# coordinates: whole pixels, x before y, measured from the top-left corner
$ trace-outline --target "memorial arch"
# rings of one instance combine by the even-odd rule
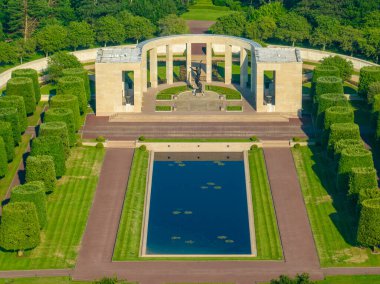
[[[141,112],[144,94],[151,88],[158,88],[158,57],[164,57],[166,68],[166,84],[170,86],[173,82],[173,63],[175,55],[185,57],[186,73],[186,80],[189,84],[193,81],[190,69],[193,63],[192,44],[205,44],[206,50],[204,65],[205,76],[204,80],[206,84],[212,84],[212,63],[214,50],[220,50],[224,55],[224,83],[230,86],[232,82],[232,67],[233,55],[239,57],[240,67],[240,77],[239,84],[241,89],[247,89],[255,102],[255,109],[257,113],[268,112],[288,113],[295,115],[299,113],[302,103],[302,61],[299,50],[292,48],[265,48],[253,41],[247,39],[223,35],[193,34],[189,35],[178,35],[156,38],[145,41],[132,48],[128,47],[102,48],[98,52],[95,66],[96,72],[96,111],[98,116],[106,116],[118,113],[132,112],[137,113]],[[267,72],[272,74],[270,83],[264,79]],[[247,71],[251,65],[251,73]]]

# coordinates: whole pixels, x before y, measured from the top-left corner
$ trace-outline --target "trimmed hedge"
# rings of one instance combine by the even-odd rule
[[[358,204],[359,208],[360,208],[362,204],[365,200],[377,198],[380,198],[380,191],[377,187],[372,189],[366,188],[360,189],[358,197]]]
[[[378,115],[376,119],[376,126],[375,137],[377,142],[380,142],[380,115]]]
[[[59,137],[59,138],[63,143],[65,151],[65,159],[67,159],[70,155],[69,135],[68,134],[67,124],[64,122],[60,121],[56,121],[54,122],[49,122],[43,123],[40,125],[39,132],[39,136],[52,136]]]
[[[340,72],[338,68],[334,66],[319,65],[318,67],[317,65],[313,72],[312,83],[311,90],[311,94],[313,95],[315,94],[315,90],[317,79],[321,77],[331,76],[340,77]]]
[[[7,83],[6,92],[7,96],[20,96],[24,98],[26,112],[29,116],[29,114],[33,114],[36,108],[36,102],[35,98],[33,82],[32,79],[23,77],[17,77],[15,78],[11,78]]]
[[[359,127],[357,124],[353,123],[335,123],[330,126],[330,129],[328,141],[328,147],[327,147],[329,151],[333,150],[334,148],[335,143],[343,139],[350,139],[359,140],[361,139],[360,134]]]
[[[77,97],[78,99],[80,110],[81,113],[85,113],[88,104],[87,101],[86,93],[83,79],[79,78],[80,77],[66,76],[68,77],[63,77],[58,80],[57,89],[57,95],[73,95]]]
[[[361,96],[366,97],[368,92],[369,86],[370,84],[375,82],[380,81],[380,67],[378,66],[368,66],[361,68],[360,73],[358,89],[358,92]]]
[[[54,108],[50,109],[45,112],[44,121],[45,123],[50,122],[62,122],[66,123],[68,132],[69,144],[70,146],[74,146],[76,142],[76,135],[75,126],[74,115],[71,109],[65,108]]]
[[[373,99],[372,110],[375,113],[379,113],[380,111],[380,94],[376,95],[375,95]]]
[[[11,123],[8,122],[0,121],[0,137],[2,137],[4,141],[7,155],[8,162],[12,161],[14,159],[15,153],[15,146],[12,132],[12,128]]]
[[[78,97],[77,97],[73,95],[66,95],[64,96],[55,96],[51,98],[49,104],[50,108],[67,108],[72,110],[74,115],[75,123],[75,130],[77,131],[80,129],[81,125],[81,121],[80,110],[78,101]]]
[[[316,123],[318,128],[323,128],[324,122],[324,117],[326,109],[336,106],[348,107],[349,105],[347,98],[342,94],[336,93],[327,93],[329,94],[324,94],[319,97],[314,97],[316,101],[317,107],[317,119]]]
[[[348,190],[348,181],[349,175],[353,168],[364,167],[369,167],[373,168],[374,164],[372,154],[372,152],[366,149],[362,148],[353,147],[349,147],[342,150],[340,159],[339,160],[338,170],[337,177],[337,188],[341,190]]]
[[[40,87],[38,79],[38,73],[36,70],[29,68],[25,69],[19,69],[12,71],[12,78],[21,77],[26,77],[32,79],[33,83],[35,98],[36,103],[38,103],[39,102],[41,98],[41,94]]]
[[[29,156],[26,161],[26,182],[40,181],[44,183],[45,187],[45,192],[47,193],[55,191],[56,187],[56,175],[53,157],[45,155],[39,156]]]
[[[2,223],[0,229],[0,245],[3,249],[11,251],[21,251],[34,248],[40,243],[40,231],[38,218],[36,208],[34,204],[30,202],[18,202],[12,203],[12,202],[3,207],[2,218]]]
[[[27,129],[28,125],[27,115],[26,112],[25,107],[25,103],[23,97],[15,96],[2,96],[4,97],[0,97],[0,108],[16,108],[18,114],[20,131],[23,133]]]
[[[3,139],[0,135],[0,178],[4,177],[8,171],[7,155],[6,150],[5,144]]]
[[[353,123],[354,121],[354,112],[352,108],[351,107],[347,107],[335,106],[336,107],[331,107],[327,109],[325,113],[324,124],[324,130],[328,130],[332,124],[337,123]]]
[[[351,195],[355,195],[359,194],[360,190],[363,189],[373,189],[378,187],[376,169],[372,167],[362,167],[358,168],[352,168],[351,172],[349,174],[349,194]]]
[[[361,210],[360,215],[358,229],[357,239],[359,243],[365,246],[370,247],[375,247],[380,245],[380,198],[376,198],[374,199],[368,199],[363,201]]]
[[[39,181],[34,181],[26,184],[17,186],[12,189],[11,194],[11,202],[30,202],[34,204],[36,208],[38,218],[41,229],[44,228],[47,222],[47,204],[45,192],[45,187],[43,182]]]
[[[341,151],[346,148],[364,148],[364,144],[362,140],[360,139],[344,139],[337,141],[334,146],[334,157],[335,161],[339,161]]]
[[[62,70],[63,76],[67,76],[78,77],[82,79],[83,79],[84,85],[86,92],[87,103],[88,102],[89,102],[91,98],[91,95],[90,82],[87,69],[82,68],[70,68]]]
[[[374,98],[375,96],[380,94],[380,81],[378,81],[370,84],[368,88],[367,99],[369,103],[373,103]]]
[[[12,132],[15,145],[19,145],[18,144],[21,140],[21,133],[19,123],[19,118],[18,113],[16,108],[12,107],[13,108],[0,108],[0,120],[3,121],[11,123],[12,128]]]
[[[316,94],[318,97],[324,94],[333,93],[345,94],[344,93],[344,91],[342,79],[338,77],[332,76],[328,76],[324,77],[321,77],[317,79],[316,84]]]
[[[42,137],[38,137],[32,140],[32,146],[30,155],[33,156],[47,155],[52,157],[54,161],[54,166],[56,173],[56,177],[60,177],[63,176],[66,170],[65,160],[64,147],[62,142],[57,137],[49,136]]]

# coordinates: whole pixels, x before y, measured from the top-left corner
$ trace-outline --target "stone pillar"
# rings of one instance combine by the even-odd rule
[[[228,44],[226,45],[225,46],[225,84],[231,84],[232,78],[232,46]]]
[[[212,43],[207,43],[206,46],[206,82],[208,83],[212,82]]]
[[[158,84],[157,73],[157,48],[152,48],[150,51],[150,78],[151,86],[152,88],[156,88]]]
[[[240,87],[242,88],[246,88],[247,84],[248,72],[248,57],[247,52],[245,48],[241,48],[240,55]]]
[[[140,81],[143,77],[142,75],[141,77],[140,71],[139,69],[135,69],[134,72],[134,87],[133,91],[134,99],[134,112],[141,112],[142,106],[142,102],[143,92],[139,86],[141,86],[141,82]]]
[[[172,47],[171,45],[167,45],[166,48],[166,72],[167,84],[173,84],[173,56]]]
[[[141,56],[141,78],[142,92],[146,92],[147,90],[147,52],[143,52]]]
[[[252,91],[253,95],[256,95],[256,81],[257,75],[256,77],[257,68],[256,63],[254,50],[251,50],[251,93]]]
[[[186,46],[186,69],[187,79],[188,83],[191,83],[191,79],[192,79],[190,67],[192,66],[192,50],[191,43],[187,43]]]

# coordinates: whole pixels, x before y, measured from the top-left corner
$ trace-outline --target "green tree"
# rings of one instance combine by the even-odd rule
[[[14,45],[11,44],[6,42],[0,42],[0,64],[12,64],[17,62],[17,51]]]
[[[158,21],[160,36],[165,36],[175,34],[185,34],[189,32],[189,29],[185,20],[177,16],[178,15],[171,14],[162,19]]]
[[[283,16],[286,12],[286,10],[283,5],[280,1],[275,1],[271,2],[270,0],[264,5],[263,5],[258,9],[248,9],[248,11],[247,16],[248,20],[252,20],[255,21],[263,17],[268,17],[273,19],[276,21]]]
[[[17,39],[14,44],[18,59],[19,59],[21,65],[23,63],[23,59],[30,56],[34,54],[36,50],[36,41],[34,38],[30,38],[25,40],[23,39]]]
[[[321,61],[321,65],[324,66],[334,66],[338,68],[339,70],[339,76],[343,79],[341,80],[346,81],[350,79],[352,75],[354,70],[352,61],[346,59],[340,56],[336,55],[337,56],[330,56],[325,58]]]
[[[51,53],[57,52],[57,51],[61,50],[67,46],[67,29],[63,26],[56,24],[48,25],[43,28],[39,30],[36,36],[37,42],[39,49],[43,51],[47,57]]]
[[[276,23],[274,19],[268,16],[264,16],[253,22],[248,23],[246,27],[246,32],[245,32],[248,37],[254,40],[259,40],[264,41],[272,37],[276,29]]]
[[[84,22],[74,22],[70,22],[68,26],[68,32],[67,36],[68,46],[72,47],[75,51],[78,47],[87,47],[91,46],[94,42],[94,36],[95,38],[94,32],[92,28],[88,23]]]
[[[326,16],[321,15],[316,18],[317,26],[314,30],[310,40],[313,45],[322,45],[322,50],[324,50],[337,39],[337,35],[340,28],[340,24],[338,20],[334,18],[327,16]]]
[[[48,60],[48,65],[47,72],[49,76],[49,79],[55,82],[63,75],[62,72],[64,69],[71,68],[82,68],[82,66],[76,56],[68,52],[63,51],[59,52],[58,52],[51,56]]]
[[[351,56],[353,56],[354,52],[358,50],[359,48],[359,44],[363,39],[363,34],[361,30],[354,28],[351,26],[341,26],[337,40],[339,43],[339,45],[343,51],[350,53]]]
[[[0,229],[0,246],[6,250],[11,251],[18,251],[19,256],[22,256],[24,250],[35,248],[40,242],[40,231],[37,213],[35,205],[30,202],[12,202],[3,207],[2,218],[2,223]]]
[[[369,84],[368,88],[367,99],[369,103],[373,103],[374,101],[375,96],[380,95],[380,81],[376,81],[378,82],[374,82],[370,84]],[[379,110],[380,109],[376,110],[379,111]]]
[[[292,43],[292,46],[294,46],[296,42],[304,40],[310,38],[311,26],[305,18],[299,15],[294,12],[290,12],[281,17],[277,23],[278,27],[276,31],[276,37],[282,40],[287,41]]]
[[[133,15],[127,11],[122,11],[122,12],[118,14],[118,18],[122,23],[124,26],[127,40],[128,39],[132,39],[138,41],[139,41],[153,37],[154,33],[155,33],[156,29],[155,25],[152,24],[149,19],[142,17]]]
[[[233,14],[226,16],[220,17],[215,24],[214,24],[210,27],[210,31],[215,34],[224,34],[234,36],[241,36],[244,34],[247,23],[246,19],[244,15],[239,13],[233,13]]]
[[[363,49],[364,54],[369,57],[371,57],[376,61],[374,62],[379,62],[380,50],[380,28],[369,28],[364,30],[364,38],[359,42],[359,46]]]
[[[178,10],[181,5],[180,1],[172,0],[140,0],[138,1],[129,1],[128,9],[135,15],[141,16],[147,18],[154,23],[156,23],[161,19],[168,15],[173,14],[178,14]]]
[[[123,24],[118,21],[115,17],[111,16],[105,16],[98,19],[95,28],[97,42],[104,43],[104,47],[105,46],[109,43],[114,43],[119,44],[123,42],[125,38],[125,32]]]
[[[364,26],[368,28],[380,28],[380,12],[379,10],[376,10],[372,11],[366,15],[365,14],[364,21]]]
[[[71,6],[71,1],[69,0],[57,0],[51,1],[52,0],[48,1],[48,12],[50,17],[58,20],[66,24],[75,19],[74,11],[72,7]]]

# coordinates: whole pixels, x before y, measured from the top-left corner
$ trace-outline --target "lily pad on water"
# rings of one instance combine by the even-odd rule
[[[234,240],[227,239],[226,241],[225,239],[225,243],[234,243]]]
[[[173,236],[172,235],[171,240],[179,240],[182,238],[179,236]]]
[[[186,215],[190,215],[194,213],[191,211],[185,211],[184,214]]]
[[[204,189],[208,189],[208,186],[202,186],[199,188]]]
[[[217,238],[221,240],[223,240],[227,239],[227,236],[218,236]]]
[[[207,185],[212,186],[216,185],[215,184],[214,182],[207,182]]]
[[[173,215],[178,215],[182,213],[181,211],[176,211],[178,210],[172,212]]]
[[[177,165],[180,167],[185,167],[187,165],[182,163]]]
[[[220,186],[214,186],[214,189],[219,190],[223,188]]]
[[[192,240],[188,240],[184,242],[187,244],[193,244],[196,242]]]

